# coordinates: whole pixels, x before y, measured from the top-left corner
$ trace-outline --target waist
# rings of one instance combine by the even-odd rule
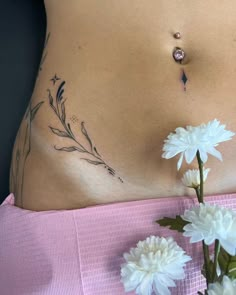
[[[222,95],[211,90],[214,95],[204,89],[205,95],[201,96],[198,91],[189,90],[179,93],[174,98],[167,95],[169,87],[163,85],[153,86],[147,92],[143,91],[135,96],[132,91],[136,91],[134,86],[130,81],[126,82],[126,87],[100,87],[91,81],[91,87],[83,85],[85,92],[81,91],[75,92],[74,87],[79,84],[69,82],[58,74],[57,79],[47,81],[47,88],[42,82],[48,74],[40,76],[36,85],[32,100],[24,117],[15,144],[12,165],[12,174],[18,174],[20,180],[15,183],[18,193],[16,193],[16,204],[20,206],[18,195],[22,195],[24,200],[25,208],[39,210],[80,208],[88,206],[116,201],[132,200],[154,196],[159,197],[193,194],[191,190],[186,191],[181,182],[183,172],[190,167],[184,166],[177,174],[175,160],[169,162],[161,158],[163,142],[167,135],[177,127],[189,125],[198,125],[216,118],[225,123],[230,130],[234,130],[236,125],[235,113],[236,103],[232,93],[229,99],[222,104]],[[234,141],[222,144],[221,151],[223,155],[224,163],[220,162],[214,158],[210,158],[206,165],[212,169],[205,190],[206,194],[223,193],[229,193],[235,191],[235,183],[234,174],[236,163],[234,152],[236,147]],[[164,92],[160,95],[149,96],[155,90]],[[98,92],[90,92],[93,87],[97,88]]]
[[[201,245],[189,249],[187,240],[177,232],[165,227],[161,227],[154,221],[165,216],[173,217],[177,214],[183,214],[183,210],[188,208],[197,203],[197,199],[185,197],[162,199],[153,199],[134,202],[125,202],[76,210],[56,210],[44,212],[36,212],[14,207],[14,196],[10,195],[0,207],[0,235],[2,243],[0,250],[0,270],[2,275],[0,276],[1,290],[6,294],[17,294],[21,293],[34,294],[37,289],[37,294],[79,294],[94,295],[94,286],[96,286],[96,294],[123,294],[124,290],[120,280],[120,266],[123,261],[123,253],[128,251],[130,247],[134,247],[136,243],[150,235],[165,236],[172,236],[188,253],[192,257],[192,261],[188,263],[186,272],[192,271],[196,279],[192,284],[193,280],[186,277],[185,281],[179,281],[172,294],[196,294],[198,290],[204,288],[204,279],[200,272],[202,264],[202,254]],[[236,208],[236,194],[229,195],[207,196],[206,201],[234,209]],[[119,235],[119,243],[116,242]]]
[[[20,174],[20,181],[12,181],[11,186],[18,187],[19,194],[24,195],[26,208],[42,210],[46,209],[77,208],[114,201],[133,200],[138,198],[182,195],[186,193],[180,181],[185,166],[179,174],[175,173],[176,162],[166,163],[161,157],[163,141],[169,133],[179,126],[196,125],[216,118],[227,124],[228,128],[234,130],[236,123],[235,113],[236,105],[235,95],[236,89],[234,67],[231,60],[235,60],[235,51],[229,41],[231,30],[223,37],[226,42],[219,48],[217,39],[208,40],[204,34],[202,38],[184,40],[179,43],[190,56],[190,62],[183,67],[174,62],[171,53],[177,41],[161,34],[155,39],[152,29],[149,35],[141,34],[142,30],[129,32],[129,38],[121,29],[119,35],[104,29],[101,18],[98,27],[93,26],[94,34],[88,34],[88,23],[80,26],[69,35],[66,30],[50,30],[54,25],[49,22],[48,33],[39,73],[31,102],[22,121],[14,149],[12,169],[12,175]],[[223,165],[214,159],[209,161],[209,166],[214,172],[205,190],[207,194],[218,193],[229,193],[235,190],[233,175],[236,167],[236,161],[234,156],[235,144],[232,140],[222,151],[224,160]],[[188,79],[184,92],[180,75],[183,68]],[[68,22],[71,31],[73,22]],[[118,23],[114,24],[113,29],[117,28]]]
[[[157,198],[186,195],[190,196],[195,194],[192,189],[186,189],[181,181],[183,174],[189,168],[185,163],[178,173],[176,169],[177,159],[167,161],[161,158],[161,146],[155,146],[154,135],[151,142],[147,141],[144,145],[141,139],[137,139],[140,146],[137,147],[134,143],[126,148],[117,149],[115,142],[109,142],[109,135],[104,142],[95,141],[85,124],[84,130],[78,127],[79,132],[74,139],[58,135],[66,130],[54,131],[61,127],[53,125],[48,126],[48,136],[43,136],[35,126],[31,126],[30,149],[22,149],[21,158],[17,159],[17,148],[25,145],[25,141],[19,138],[15,144],[15,151],[12,163],[13,174],[11,180],[12,184],[16,178],[14,189],[18,191],[15,204],[21,208],[23,200],[23,208],[34,210],[74,209],[90,206],[115,202],[137,200],[155,197]],[[235,191],[235,170],[236,164],[234,160],[235,142],[227,142],[221,151],[224,159],[223,163],[214,158],[209,157],[206,168],[212,168],[204,189],[205,194],[231,193]],[[76,129],[73,125],[71,128],[73,135]],[[193,163],[191,168],[197,167],[197,163]],[[156,142],[161,141],[157,136]],[[143,153],[139,152],[143,147]],[[29,137],[25,134],[24,139]],[[127,134],[126,139],[130,140]]]

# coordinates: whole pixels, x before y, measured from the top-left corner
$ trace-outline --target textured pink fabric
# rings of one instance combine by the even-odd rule
[[[185,197],[165,198],[123,202],[89,207],[81,209],[67,210],[35,211],[25,210],[14,206],[14,197],[11,193],[0,206],[0,295],[38,294],[43,295],[119,295],[125,294],[120,278],[120,264],[124,262],[123,253],[129,251],[130,247],[135,247],[137,242],[144,239],[151,234],[161,236],[173,236],[193,259],[187,266],[187,275],[185,280],[177,283],[177,288],[171,288],[172,294],[187,295],[196,295],[198,290],[204,290],[204,280],[200,273],[200,269],[202,265],[201,244],[190,245],[187,238],[176,232],[159,226],[154,221],[164,216],[172,217],[176,214],[183,214],[184,208],[188,208],[197,202],[195,198]],[[207,201],[223,205],[226,207],[236,209],[236,194],[208,196]],[[128,294],[135,294],[133,291]]]

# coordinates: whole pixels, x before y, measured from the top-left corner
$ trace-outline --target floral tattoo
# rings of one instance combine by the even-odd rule
[[[37,79],[39,77],[39,73],[42,71],[42,67],[46,59],[48,52],[46,50],[48,44],[49,38],[50,40],[50,35],[51,33],[49,32],[46,37],[44,44],[43,50],[43,54],[39,65],[39,70],[37,75]]]
[[[84,137],[89,145],[89,149],[82,145],[81,141],[77,140],[77,138],[73,132],[70,123],[67,122],[66,108],[65,104],[66,100],[63,96],[64,92],[64,87],[66,82],[62,80],[55,75],[51,80],[56,87],[57,81],[60,83],[55,92],[55,96],[53,96],[51,91],[52,90],[48,89],[48,98],[50,107],[58,118],[61,124],[61,128],[60,129],[50,126],[49,127],[52,132],[57,136],[72,139],[73,145],[61,147],[53,146],[57,151],[72,152],[77,152],[82,153],[87,156],[90,156],[91,158],[84,157],[79,159],[87,161],[90,164],[103,166],[112,176],[117,177],[119,181],[123,183],[122,177],[116,176],[115,170],[107,164],[104,160],[96,147],[90,137],[83,121],[81,123],[81,132]],[[73,115],[71,122],[76,122]]]
[[[13,155],[13,162],[11,166],[11,186],[12,190],[19,200],[22,207],[23,205],[23,195],[24,175],[26,162],[30,154],[31,150],[31,133],[32,133],[31,129],[32,123],[38,111],[44,102],[42,101],[37,104],[32,108],[32,104],[31,100],[28,106],[20,128],[17,135],[17,139],[20,139],[18,144],[16,146],[16,150]]]

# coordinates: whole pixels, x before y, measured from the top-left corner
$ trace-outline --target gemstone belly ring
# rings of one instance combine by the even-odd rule
[[[183,49],[179,47],[175,47],[173,52],[172,54],[175,61],[181,64],[184,60],[186,54],[185,53]]]
[[[186,64],[186,54],[184,50],[180,47],[178,47],[176,46],[173,51],[172,54],[173,57],[175,61],[176,62],[182,65],[185,64]],[[181,80],[184,86],[184,90],[186,91],[186,84],[188,79],[185,73],[184,69],[181,69]],[[173,34],[173,37],[176,39],[181,39],[181,35],[180,32],[177,32]]]
[[[177,32],[173,34],[174,38],[179,39],[181,38],[181,36],[180,32]]]

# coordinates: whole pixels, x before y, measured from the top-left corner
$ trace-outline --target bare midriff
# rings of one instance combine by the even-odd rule
[[[206,1],[180,0],[176,1],[158,0],[103,0],[99,1],[83,0],[58,1],[47,0],[45,3],[47,15],[47,31],[44,51],[31,101],[19,129],[13,152],[10,189],[15,194],[16,206],[31,210],[73,209],[116,202],[184,195],[194,195],[194,191],[183,186],[181,179],[186,168],[197,168],[197,161],[188,166],[184,164],[178,172],[176,168],[178,157],[168,160],[161,158],[163,142],[167,135],[179,126],[198,125],[217,118],[231,131],[236,131],[236,1]],[[223,154],[223,163],[210,156],[205,166],[211,168],[204,190],[206,195],[236,192],[236,139],[223,143],[217,149]],[[172,53],[175,46],[185,49],[188,63],[182,65],[174,61]],[[182,69],[188,79],[184,87],[181,80]],[[176,39],[172,36],[176,31],[181,33],[181,39]]]

